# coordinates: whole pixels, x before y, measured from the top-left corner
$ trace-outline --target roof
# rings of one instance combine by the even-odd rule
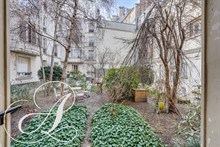
[[[111,21],[107,21],[106,24],[105,29],[110,29],[123,31],[132,32],[136,32],[136,25],[132,24],[117,22]]]

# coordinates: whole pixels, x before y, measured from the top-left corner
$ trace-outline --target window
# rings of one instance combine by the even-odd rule
[[[35,26],[32,27],[31,37],[32,39],[31,38],[31,43],[36,44],[36,31]]]
[[[23,20],[20,24],[20,29],[19,38],[20,36],[21,40],[26,41],[26,32],[27,32],[26,28],[26,24]]]
[[[44,15],[43,22],[43,31],[46,32],[47,19]]]
[[[89,32],[94,32],[94,24],[93,23],[89,23],[88,29],[89,27]]]
[[[60,22],[59,27],[59,29],[57,30],[62,31],[62,24]]]
[[[34,44],[36,44],[36,37],[35,26],[30,24],[28,26],[28,42]]]
[[[46,12],[47,10],[47,3],[45,2],[43,3],[44,9]]]
[[[31,43],[31,30],[32,30],[30,25],[28,25],[28,42]]]
[[[186,88],[185,87],[181,87],[181,92],[182,96],[184,96],[185,98],[186,94]]]
[[[57,45],[55,45],[54,48],[55,49],[54,52],[54,56],[57,57],[58,57],[58,52]]]
[[[79,50],[75,48],[76,49],[72,49],[70,55],[70,57],[75,58],[80,58],[80,54]]]
[[[187,78],[187,63],[185,62],[183,62],[181,66],[181,77],[183,78]]]
[[[41,48],[42,46],[42,36],[40,35],[38,35],[38,44]]]
[[[43,22],[43,27],[46,27],[46,23],[47,19],[44,15]]]
[[[189,37],[192,37],[193,35],[193,24],[190,24],[189,29]]]
[[[43,27],[43,31],[46,32],[46,27]]]
[[[72,65],[72,70],[77,71],[78,71],[78,65]]]
[[[96,12],[99,17],[100,14],[100,9],[97,9]]]
[[[94,60],[94,50],[89,50],[88,59],[90,60]]]
[[[93,47],[95,43],[94,42],[94,37],[89,37],[89,46]]]
[[[43,60],[43,65],[45,66],[49,65],[47,63],[47,60]]]
[[[198,34],[200,29],[199,28],[199,23],[196,23],[195,26],[195,35],[197,35]]]
[[[20,57],[19,55],[17,63],[17,73],[18,77],[30,77],[32,73],[30,71],[30,66],[31,68],[30,63],[30,58],[26,57]]]
[[[202,20],[198,20],[195,22],[191,22],[189,25],[189,37],[196,37],[196,36],[201,34],[201,22],[200,21]]]
[[[43,38],[43,53],[45,53],[46,55],[47,51],[47,42],[46,38]]]

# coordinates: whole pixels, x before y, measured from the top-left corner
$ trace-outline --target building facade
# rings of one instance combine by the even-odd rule
[[[51,62],[52,52],[54,43],[54,38],[50,38],[50,36],[54,36],[55,26],[54,17],[51,17],[47,5],[47,0],[38,7],[38,11],[30,15],[26,18],[20,17],[14,14],[13,7],[10,13],[11,17],[10,30],[11,37],[10,50],[11,59],[10,68],[10,81],[12,85],[39,82],[38,71],[42,66],[50,66]],[[135,25],[105,21],[105,23],[93,21],[93,19],[79,18],[78,25],[78,29],[80,33],[79,38],[79,43],[72,45],[68,60],[67,73],[71,71],[77,70],[83,73],[89,81],[90,80],[99,77],[98,72],[100,68],[99,62],[100,56],[107,47],[112,54],[117,52],[118,54],[113,57],[114,61],[122,59],[121,55],[125,56],[126,52],[122,51],[126,44],[122,41],[135,33]],[[62,67],[65,59],[65,54],[66,52],[62,45],[56,42],[54,48],[54,65]],[[63,32],[66,29],[65,20],[60,18],[57,26],[56,37],[55,39],[61,40],[66,38],[62,38]],[[99,6],[92,8],[93,11],[89,12],[89,14],[96,18],[100,16]],[[25,7],[25,11],[32,10],[34,9],[26,3],[19,3],[18,6]],[[126,8],[122,8],[121,13],[125,14],[128,10]],[[108,62],[104,67],[106,71],[110,67]]]

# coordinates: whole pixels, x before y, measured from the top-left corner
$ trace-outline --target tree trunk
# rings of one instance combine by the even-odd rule
[[[75,28],[76,19],[77,11],[78,4],[78,0],[75,0],[75,6],[71,22],[70,30],[68,41],[68,48],[67,46],[66,51],[64,63],[62,73],[61,82],[64,82],[65,80],[66,74],[66,70],[67,68],[69,55],[71,50],[71,46],[73,41],[73,32]],[[64,92],[64,84],[62,84],[61,87],[61,93],[63,96]]]
[[[171,111],[174,110],[173,112],[174,112],[180,115],[180,113],[175,104],[177,99],[177,93],[179,81],[180,71],[180,53],[181,52],[177,51],[177,56],[175,68],[176,71],[175,76],[173,83],[172,96],[172,102],[170,103],[174,103],[174,106],[171,106]]]
[[[180,115],[180,113],[176,106],[175,99],[175,97],[173,97],[173,93],[171,94],[170,78],[169,72],[170,72],[168,65],[168,63],[166,63],[164,64],[165,70],[165,82],[166,94],[168,102],[168,110],[169,112],[173,112],[179,115]],[[173,88],[172,92],[174,90]]]
[[[46,82],[45,72],[44,68],[43,59],[43,55],[41,46],[39,46],[40,55],[41,65],[43,78],[43,82]]]
[[[56,41],[54,41],[58,38],[56,37],[58,22],[58,14],[56,14],[55,19],[55,24],[54,33],[54,37],[55,39],[53,41],[53,46],[51,58],[51,65],[50,72],[50,76],[49,80],[52,81],[53,79],[53,73],[54,61],[55,49]]]

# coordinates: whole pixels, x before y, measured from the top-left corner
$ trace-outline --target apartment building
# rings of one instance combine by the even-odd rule
[[[39,82],[38,71],[42,65],[47,66],[51,65],[51,61],[53,45],[53,39],[50,38],[50,36],[54,36],[54,31],[55,27],[54,18],[50,16],[47,6],[47,1],[43,2],[42,5],[35,5],[39,7],[35,9],[33,6],[29,6],[26,1],[16,1],[19,3],[15,4],[20,7],[27,12],[32,11],[31,15],[25,16],[26,18],[22,17],[18,17],[12,9],[10,13],[11,17],[10,28],[11,39],[10,46],[10,50],[11,60],[10,69],[11,84],[21,84],[35,82]],[[79,29],[81,34],[79,38],[79,44],[73,44],[71,50],[70,55],[68,61],[67,72],[75,70],[79,70],[89,78],[95,75],[91,67],[96,63],[95,56],[96,52],[97,28],[97,24],[91,21],[84,18],[80,19]],[[54,49],[55,47],[54,56],[54,65],[62,66],[65,58],[65,49],[58,43],[56,43]],[[58,29],[56,38],[60,40],[64,38],[59,38],[59,33],[66,29],[63,20],[59,20],[60,22],[57,27]],[[99,16],[99,9],[97,8],[94,14]],[[34,10],[36,9],[36,13]]]
[[[11,58],[10,62],[10,81],[12,85],[17,84],[23,84],[41,81],[38,76],[38,71],[42,65],[47,66],[51,65],[51,59],[54,40],[47,36],[54,36],[54,32],[55,26],[54,19],[48,12],[47,1],[41,5],[39,6],[36,13],[31,13],[32,15],[27,18],[23,18],[13,14],[12,10],[10,14],[11,15],[10,32],[11,36],[10,49]],[[68,60],[67,73],[74,70],[81,71],[86,76],[87,80],[90,80],[98,77],[98,71],[100,70],[99,61],[100,54],[107,48],[113,53],[120,53],[113,56],[111,62],[122,59],[120,55],[125,56],[126,52],[122,51],[122,50],[125,45],[123,39],[129,38],[135,34],[135,25],[106,21],[102,25],[96,22],[82,17],[78,22],[78,29],[81,35],[77,35],[79,40],[78,44],[72,44],[71,51]],[[56,43],[54,54],[54,65],[58,65],[62,67],[65,59],[65,50],[60,43]],[[65,23],[63,19],[59,19],[59,24],[58,22],[56,39],[61,40],[66,38],[62,38],[63,32],[66,28]],[[93,8],[94,11],[90,11],[89,14],[95,17],[100,17],[100,11],[98,6]],[[25,7],[26,12],[30,9],[32,12],[34,8],[25,3],[20,3],[19,7]],[[123,15],[129,11],[124,8],[121,12]],[[104,68],[107,70],[110,64]],[[85,5],[85,7],[90,7],[92,6]],[[31,20],[31,24],[27,22]]]

